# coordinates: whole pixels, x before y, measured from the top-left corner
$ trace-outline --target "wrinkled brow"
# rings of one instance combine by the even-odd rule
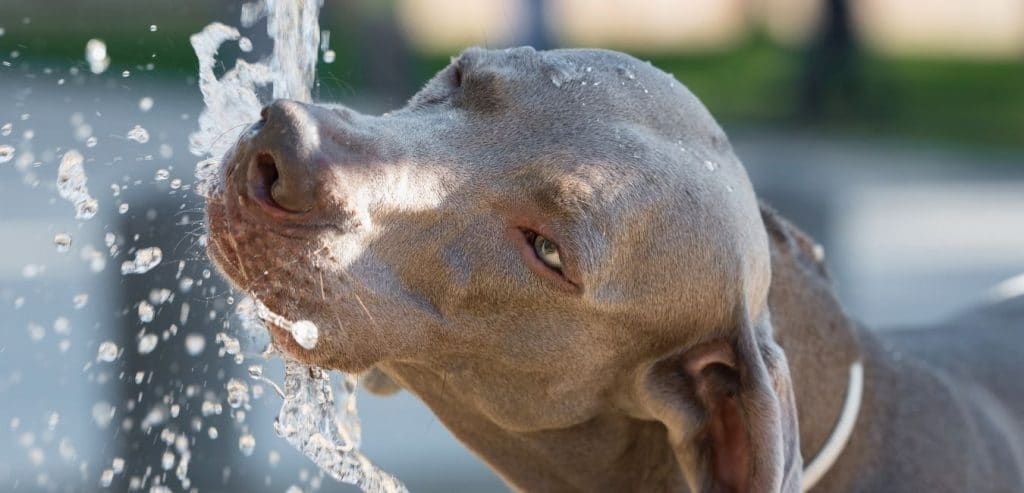
[[[570,175],[557,175],[553,176],[546,176],[532,184],[529,192],[530,198],[535,205],[552,215],[565,219],[583,216],[594,209],[594,191],[590,184],[581,177]]]

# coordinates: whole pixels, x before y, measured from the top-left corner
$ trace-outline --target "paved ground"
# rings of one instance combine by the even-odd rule
[[[98,342],[115,336],[122,307],[115,305],[121,285],[116,276],[92,274],[81,253],[86,244],[104,252],[104,234],[116,229],[119,201],[128,196],[166,197],[171,205],[189,202],[183,194],[154,179],[156,169],[165,169],[189,183],[195,159],[187,153],[186,138],[199,108],[196,88],[184,84],[121,78],[58,85],[61,74],[31,78],[6,73],[0,81],[0,125],[12,121],[14,130],[0,141],[18,148],[14,161],[0,165],[0,318],[4,326],[0,342],[0,444],[0,489],[26,491],[62,485],[96,484],[97,476],[113,455],[112,428],[98,429],[91,412],[96,401],[127,399],[101,380],[119,377],[92,367]],[[768,129],[735,130],[732,137],[762,196],[824,243],[848,311],[873,326],[907,325],[935,320],[975,302],[987,286],[1024,271],[1024,157],[955,151],[938,146],[799,135]],[[385,399],[366,396],[361,402],[367,454],[408,482],[414,491],[503,491],[501,484],[450,436],[425,408],[407,394]],[[256,403],[246,419],[257,438],[256,454],[242,459],[233,443],[210,441],[195,446],[217,452],[208,460],[234,466],[234,477],[250,473],[270,478],[272,490],[283,490],[313,468],[272,434],[270,424],[278,402],[269,395]],[[59,155],[72,146],[86,154],[89,191],[100,200],[101,212],[89,222],[74,221],[71,205],[56,196],[54,183]],[[76,128],[69,120],[77,112],[99,142],[91,149],[75,136]],[[52,238],[58,232],[69,232],[75,237],[70,253],[57,253]],[[148,129],[151,139],[145,145],[125,140],[126,133],[137,123]],[[137,101],[147,95],[156,101],[152,111],[140,112]],[[74,310],[72,300],[79,293],[90,294],[86,307]],[[14,164],[28,151],[36,156],[23,170]],[[269,451],[281,453],[281,462],[268,470]],[[136,192],[113,197],[111,183]],[[59,317],[66,317],[71,331],[55,330]],[[147,211],[130,203],[127,215],[144,215]],[[161,157],[161,145],[171,146],[171,157]],[[187,248],[173,254],[192,259]],[[245,373],[240,365],[227,376]],[[73,458],[61,441],[75,448]],[[27,142],[26,129],[35,133]]]

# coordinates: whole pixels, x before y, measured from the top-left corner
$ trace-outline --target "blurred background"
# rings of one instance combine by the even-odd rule
[[[272,433],[271,423],[281,402],[268,386],[247,376],[249,365],[263,365],[269,378],[280,381],[279,363],[259,357],[266,339],[243,330],[231,315],[236,300],[203,257],[201,202],[190,189],[195,161],[186,144],[202,106],[189,36],[214,20],[238,26],[243,3],[231,1],[1,0],[0,5],[0,345],[0,488],[4,491],[121,491],[162,485],[185,490],[174,471],[188,456],[190,487],[203,491],[353,490],[329,479]],[[316,97],[376,113],[399,106],[454,55],[466,46],[604,47],[625,51],[671,72],[701,98],[726,128],[761,197],[822,242],[843,303],[854,317],[883,331],[931,323],[985,299],[995,285],[1024,272],[1024,2],[1014,0],[326,0],[320,16],[324,36]],[[450,436],[421,404],[406,393],[387,398],[360,395],[365,453],[417,491],[505,491],[499,480]],[[89,192],[99,201],[96,218],[76,221],[73,207],[56,193],[58,163],[70,148],[83,153]],[[264,21],[245,31],[254,49],[223,48],[219,59],[229,68],[236,56],[256,60],[270,51]],[[122,276],[120,266],[142,247],[160,246],[164,260],[147,274]],[[224,386],[232,379],[247,383],[248,402],[228,403]],[[101,39],[107,50],[99,66],[86,62],[86,44]],[[238,352],[217,332],[242,341]],[[103,357],[103,342],[116,344],[116,352]]]

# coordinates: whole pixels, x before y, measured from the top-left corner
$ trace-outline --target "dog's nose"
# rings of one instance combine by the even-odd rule
[[[250,192],[256,199],[269,200],[271,204],[290,212],[298,213],[311,211],[315,205],[319,170],[322,164],[318,123],[305,105],[290,100],[278,100],[261,110],[261,120],[252,127],[250,134],[255,156],[247,171]]]

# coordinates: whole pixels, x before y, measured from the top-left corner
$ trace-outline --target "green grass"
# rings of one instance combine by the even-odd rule
[[[868,104],[863,111],[849,119],[850,126],[872,132],[894,132],[913,137],[953,140],[975,145],[991,145],[1024,148],[1024,62],[987,62],[952,60],[887,59],[872,57],[865,60],[864,73],[865,98]]]

